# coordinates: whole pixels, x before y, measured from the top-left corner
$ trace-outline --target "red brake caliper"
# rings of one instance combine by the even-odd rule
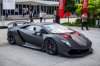
[[[48,46],[49,49],[52,47],[49,43]]]

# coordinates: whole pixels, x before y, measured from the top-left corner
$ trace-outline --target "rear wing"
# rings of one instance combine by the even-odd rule
[[[22,26],[20,25],[30,24],[30,22],[22,21],[14,21],[16,22],[12,22],[8,24],[8,28],[11,27]]]

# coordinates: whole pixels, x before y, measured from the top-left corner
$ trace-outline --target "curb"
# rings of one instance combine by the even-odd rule
[[[9,27],[6,26],[0,26],[0,29],[5,29]]]

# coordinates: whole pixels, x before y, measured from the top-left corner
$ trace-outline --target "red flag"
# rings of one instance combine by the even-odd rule
[[[60,18],[63,18],[64,17],[65,5],[65,0],[59,0],[59,14]]]
[[[88,0],[83,0],[82,12],[82,15],[84,13],[88,14]]]

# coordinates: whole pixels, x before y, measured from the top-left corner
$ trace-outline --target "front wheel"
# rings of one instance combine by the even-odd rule
[[[45,42],[45,48],[47,53],[52,55],[56,55],[57,53],[57,46],[55,40],[51,39],[47,39]]]
[[[15,38],[13,34],[9,33],[8,34],[8,38],[7,39],[9,43],[9,44],[14,45],[16,44]]]

